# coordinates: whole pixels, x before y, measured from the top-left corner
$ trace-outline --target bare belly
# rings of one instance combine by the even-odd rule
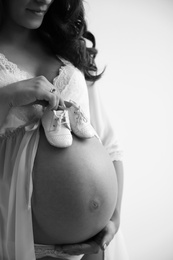
[[[42,129],[40,132],[40,139],[34,166],[33,177],[34,187],[32,201],[33,227],[35,243],[48,244],[55,244],[76,243],[84,241],[93,236],[103,229],[111,217],[116,206],[117,194],[117,181],[114,167],[105,149],[96,138],[82,140],[73,136],[73,142],[72,146],[63,149],[54,147],[48,144]]]

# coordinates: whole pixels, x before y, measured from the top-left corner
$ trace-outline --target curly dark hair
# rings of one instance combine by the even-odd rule
[[[86,80],[94,82],[100,78],[103,72],[97,75],[97,67],[95,63],[95,58],[97,54],[97,50],[95,46],[96,45],[95,38],[93,34],[87,30],[87,24],[85,18],[85,13],[84,9],[83,0],[55,0],[51,5],[49,9],[44,18],[42,25],[37,29],[39,32],[41,37],[43,37],[44,41],[49,45],[56,55],[58,55],[68,60],[75,66],[83,72]],[[86,41],[88,40],[92,43],[92,47],[86,47]]]

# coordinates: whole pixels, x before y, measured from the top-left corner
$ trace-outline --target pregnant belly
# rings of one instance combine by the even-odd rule
[[[73,136],[73,143],[70,147],[62,149],[51,146],[46,139],[42,129],[40,132],[40,139],[34,166],[33,177],[33,182],[34,186],[32,200],[32,208],[34,239],[35,243],[48,244],[55,244],[76,243],[84,241],[93,236],[103,229],[111,217],[116,206],[117,194],[117,181],[114,167],[105,149],[96,138],[82,140]]]

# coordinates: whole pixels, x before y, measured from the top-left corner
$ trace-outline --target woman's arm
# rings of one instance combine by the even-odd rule
[[[105,249],[111,241],[116,233],[117,233],[120,225],[121,204],[122,202],[123,190],[124,174],[123,165],[122,161],[113,161],[117,177],[118,187],[118,195],[116,207],[114,212],[110,221],[103,231],[103,237],[101,243],[101,247],[104,251]]]
[[[118,186],[118,196],[116,208],[115,213],[116,215],[116,211],[120,216],[121,210],[121,206],[123,191],[124,176],[124,172],[123,165],[122,161],[113,161],[113,162],[117,176]],[[114,215],[113,213],[112,220],[114,220]]]

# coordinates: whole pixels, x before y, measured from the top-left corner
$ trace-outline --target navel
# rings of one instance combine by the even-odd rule
[[[89,208],[91,212],[94,211],[95,211],[99,209],[101,204],[99,200],[98,199],[94,199],[90,201]]]

